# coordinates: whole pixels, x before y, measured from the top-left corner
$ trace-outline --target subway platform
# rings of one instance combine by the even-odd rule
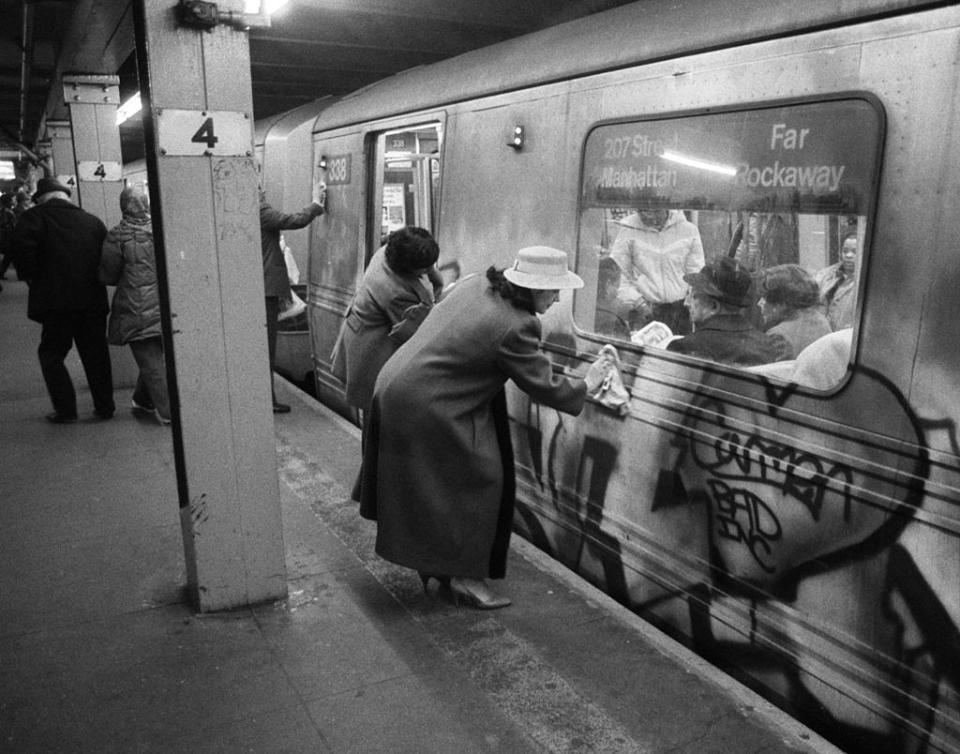
[[[507,577],[500,588],[514,599],[513,606],[492,613],[456,607],[435,588],[426,596],[415,573],[384,562],[373,554],[374,525],[361,519],[348,498],[359,455],[359,431],[280,379],[277,392],[294,410],[275,419],[275,431],[288,577],[287,599],[221,613],[196,614],[184,597],[185,572],[170,429],[128,411],[132,385],[118,385],[115,419],[96,423],[76,353],[70,355],[82,419],[74,425],[51,425],[43,419],[50,409],[36,360],[39,326],[25,318],[27,288],[8,273],[0,304],[0,753],[95,752],[356,752],[360,753],[585,752],[758,753],[839,751],[514,536]]]

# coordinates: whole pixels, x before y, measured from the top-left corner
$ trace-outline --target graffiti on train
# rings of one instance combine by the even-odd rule
[[[777,508],[765,502],[771,495],[780,501],[795,501],[815,524],[820,523],[825,501],[828,497],[840,499],[839,511],[845,524],[850,521],[852,470],[847,464],[829,462],[809,452],[796,449],[756,434],[744,435],[733,429],[720,426],[714,443],[690,442],[693,462],[709,476],[706,482],[713,505],[714,532],[717,537],[744,546],[759,566],[769,574],[775,573],[775,549],[785,532]],[[713,409],[723,408],[718,403]]]
[[[948,606],[957,600],[951,580],[930,576],[931,527],[910,527],[927,496],[931,468],[927,433],[946,432],[949,446],[958,447],[954,420],[920,418],[893,384],[879,373],[860,367],[854,376],[858,387],[875,397],[870,409],[907,430],[910,441],[885,443],[881,438],[848,435],[864,403],[838,401],[833,421],[800,425],[788,440],[782,432],[784,412],[793,409],[793,390],[769,389],[767,406],[718,399],[712,386],[704,382],[674,433],[650,430],[643,438],[631,436],[630,421],[603,415],[599,406],[587,422],[527,402],[515,432],[521,524],[535,544],[597,583],[617,599],[685,641],[734,676],[760,687],[807,724],[836,732],[830,737],[851,752],[916,752],[945,750],[936,741],[960,744],[960,632]],[[637,425],[656,425],[655,400],[650,411]],[[873,655],[851,652],[858,646],[874,646]]]

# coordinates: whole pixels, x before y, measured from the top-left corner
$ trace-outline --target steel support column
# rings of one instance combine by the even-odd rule
[[[173,0],[133,0],[154,232],[165,312],[165,339],[174,412],[175,452],[188,580],[201,610],[219,610],[286,596],[286,578],[268,364],[259,222],[257,173],[253,156],[252,96],[247,32],[219,25],[208,32],[179,27]]]
[[[64,100],[68,108],[73,139],[75,168],[77,183],[76,202],[85,210],[100,217],[108,227],[113,227],[121,218],[118,198],[122,187],[122,177],[120,139],[116,116],[119,100],[119,80],[117,76],[97,75],[69,75],[63,77]]]
[[[76,191],[76,168],[74,154],[73,135],[69,121],[61,121],[47,120],[45,124],[45,139],[49,146],[49,155],[52,160],[52,173],[63,183]]]

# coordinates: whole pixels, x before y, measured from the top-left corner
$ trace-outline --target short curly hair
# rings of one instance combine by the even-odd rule
[[[820,293],[819,286],[810,272],[805,268],[796,264],[784,264],[768,268],[761,273],[760,286],[761,294],[769,304],[784,306],[792,310],[802,309],[817,305],[820,300]]]
[[[392,270],[398,274],[408,274],[431,267],[436,263],[439,256],[439,246],[428,230],[414,226],[406,226],[390,233],[387,239],[385,253],[387,263]]]

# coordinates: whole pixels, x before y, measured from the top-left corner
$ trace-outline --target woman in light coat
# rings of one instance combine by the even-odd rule
[[[108,325],[108,342],[114,345],[129,345],[140,370],[132,400],[133,410],[153,414],[161,424],[170,424],[171,411],[167,388],[165,362],[161,334],[161,318],[151,221],[148,197],[132,186],[120,193],[121,222],[107,233],[103,246],[99,269],[99,278],[102,283],[115,286]]]
[[[503,385],[510,379],[536,401],[574,416],[582,411],[588,388],[585,380],[558,375],[540,349],[541,325],[538,316],[558,300],[559,290],[582,287],[582,280],[567,269],[566,253],[546,247],[522,249],[513,268],[502,271],[492,267],[483,275],[472,275],[459,282],[433,310],[416,333],[387,361],[376,381],[364,449],[361,514],[378,522],[376,552],[386,559],[418,571],[426,589],[431,577],[448,586],[456,602],[463,600],[481,609],[509,605],[511,600],[493,593],[483,579],[504,577],[513,514],[514,472]]]

